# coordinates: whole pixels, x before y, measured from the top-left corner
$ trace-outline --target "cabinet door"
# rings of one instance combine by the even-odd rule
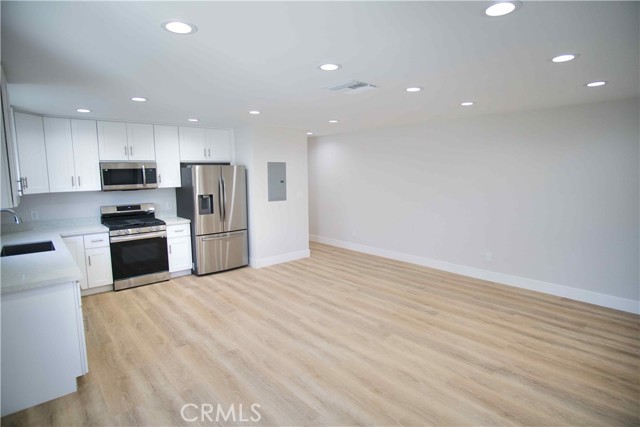
[[[99,157],[96,122],[91,120],[74,120],[71,120],[71,129],[76,177],[76,191],[101,191],[101,186],[99,164]]]
[[[154,125],[155,145],[155,149],[158,177],[158,188],[176,187],[180,187],[181,183],[180,176],[180,149],[178,129],[176,126],[168,126]]]
[[[100,248],[89,249],[85,250],[87,275],[87,284],[88,288],[112,284],[113,280],[111,264],[111,256],[109,247],[102,247]]]
[[[43,123],[43,117],[16,112],[14,116],[15,120],[15,127],[21,178],[24,178],[23,194],[36,194],[49,192],[49,185]]]
[[[154,132],[153,125],[147,124],[128,123],[127,127],[129,154],[129,160],[142,161],[155,161],[154,136]]]
[[[169,271],[172,272],[187,270],[192,270],[191,238],[187,236],[188,237],[183,237],[167,239],[168,248],[169,256],[168,254],[169,262]]]
[[[46,151],[50,192],[70,192],[76,190],[77,182],[74,166],[73,145],[72,140],[70,119],[44,117],[43,122]]]
[[[206,133],[204,128],[179,127],[180,151],[180,159],[182,162],[201,161],[207,161],[206,142]]]
[[[97,126],[99,153],[99,157],[101,161],[124,161],[128,160],[129,154],[129,150],[127,138],[127,127],[126,123],[114,122],[108,122],[98,121]]]
[[[231,144],[230,131],[222,129],[206,129],[207,159],[213,162],[231,162]]]
[[[83,240],[83,236],[75,236],[71,237],[62,238],[65,243],[76,264],[80,270],[82,274],[82,279],[79,281],[81,289],[87,289],[87,273],[86,266],[84,245]]]

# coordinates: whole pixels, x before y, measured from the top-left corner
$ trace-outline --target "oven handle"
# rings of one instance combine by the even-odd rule
[[[155,238],[166,238],[167,234],[166,231],[159,231],[161,232],[144,233],[132,235],[122,236],[115,236],[110,238],[110,242],[113,243],[123,242],[130,241],[146,239]]]
[[[143,182],[143,186],[146,186],[147,184],[146,177],[146,173],[144,164],[142,164],[142,172]]]

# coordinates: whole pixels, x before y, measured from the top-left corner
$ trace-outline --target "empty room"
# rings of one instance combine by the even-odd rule
[[[634,1],[192,1],[1,1],[0,345],[1,426],[524,426],[640,426],[640,2]]]

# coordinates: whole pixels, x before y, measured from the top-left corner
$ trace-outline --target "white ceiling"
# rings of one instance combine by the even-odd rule
[[[483,16],[488,2],[21,2],[2,2],[2,62],[8,77],[10,98],[14,105],[37,113],[164,123],[186,123],[188,117],[198,117],[201,125],[234,127],[245,123],[311,130],[320,135],[381,126],[391,126],[434,119],[560,106],[639,96],[639,2],[525,2],[517,12],[499,19]],[[330,92],[324,87],[350,79],[364,80],[380,87],[375,91],[352,95]],[[160,23],[176,19],[196,24],[199,32],[183,37],[161,30]],[[579,52],[579,59],[562,65],[548,62],[554,55]],[[328,62],[343,64],[340,71],[322,72],[316,66]],[[592,80],[610,80],[607,86],[592,89],[582,86]],[[426,90],[411,95],[403,89],[417,84]],[[475,106],[463,109],[458,103],[467,100],[477,101]],[[147,103],[130,102],[132,96],[148,97]],[[88,116],[74,111],[81,107],[93,110]],[[258,117],[247,114],[252,108],[263,111]],[[340,123],[328,124],[335,117]]]

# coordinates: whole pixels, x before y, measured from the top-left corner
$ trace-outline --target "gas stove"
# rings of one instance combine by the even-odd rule
[[[164,281],[169,279],[168,262],[168,254],[166,236],[166,226],[165,222],[155,217],[155,205],[148,203],[142,204],[111,206],[101,206],[101,223],[109,228],[112,269],[114,280],[114,291],[142,285]]]
[[[101,220],[102,224],[109,228],[109,236],[120,236],[153,232],[162,231],[166,230],[166,223],[155,217],[155,206],[152,204],[140,204],[136,205],[106,206],[101,207]]]

